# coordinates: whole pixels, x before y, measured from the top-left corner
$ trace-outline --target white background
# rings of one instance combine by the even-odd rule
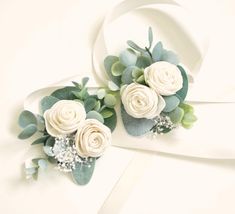
[[[1,101],[1,127],[0,164],[1,168],[0,199],[0,212],[8,214],[17,213],[71,213],[159,213],[164,214],[177,213],[182,214],[235,213],[234,199],[235,195],[235,161],[217,161],[185,158],[153,153],[138,153],[133,160],[115,187],[110,195],[109,194],[117,180],[117,176],[107,173],[111,167],[118,168],[120,176],[134,152],[113,147],[100,162],[96,171],[103,171],[95,176],[89,186],[83,188],[75,186],[68,177],[53,171],[53,170],[42,176],[37,183],[27,183],[22,179],[21,166],[23,161],[31,152],[28,141],[22,142],[15,137],[20,130],[15,123],[22,106],[24,99],[28,93],[69,76],[80,74],[88,75],[91,71],[91,48],[103,18],[108,9],[120,0],[101,0],[97,1],[85,0],[43,0],[39,1],[33,0],[0,0],[0,67],[1,77],[0,81]],[[204,16],[206,21],[219,28],[225,25],[233,31],[234,25],[229,24],[235,22],[235,5],[232,0],[208,1],[187,0],[189,1],[181,1],[184,6],[194,11],[198,11],[198,16]],[[221,52],[222,57],[227,55],[231,57],[234,53],[227,44],[226,51]],[[221,23],[221,17],[225,17],[229,22]],[[224,42],[229,37],[226,32],[224,36]],[[123,159],[125,163],[119,163]],[[118,155],[119,160],[115,159]]]

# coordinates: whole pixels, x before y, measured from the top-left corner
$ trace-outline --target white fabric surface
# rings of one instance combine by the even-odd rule
[[[117,181],[117,177],[110,173],[110,167],[113,163],[118,168],[121,160],[126,160],[126,164],[132,158],[133,152],[116,148],[112,148],[99,163],[96,172],[100,171],[99,176],[94,176],[90,186],[82,188],[76,186],[65,176],[53,171],[41,176],[38,182],[27,184],[22,181],[20,165],[29,154],[29,143],[16,140],[15,136],[20,130],[15,124],[15,120],[20,112],[24,98],[29,92],[57,81],[68,76],[79,74],[91,70],[90,55],[96,32],[104,14],[117,0],[92,1],[93,6],[90,8],[91,1],[60,0],[45,0],[39,1],[26,0],[18,1],[14,0],[8,1],[2,0],[0,4],[0,58],[1,82],[0,86],[1,92],[1,132],[0,163],[2,171],[0,182],[0,191],[1,213],[32,213],[32,209],[36,213],[63,213],[67,212],[84,213],[97,213],[113,186]],[[134,159],[119,181],[113,192],[101,208],[100,213],[144,213],[205,213],[235,213],[233,199],[235,195],[235,188],[234,184],[235,176],[235,163],[231,161],[209,161],[185,158],[177,159],[171,156],[165,156],[158,154],[149,154],[143,155],[142,153]],[[234,22],[234,13],[235,7],[233,1],[218,1],[215,5],[213,1],[182,1],[185,7],[192,9],[200,9],[200,16],[204,16],[206,21],[220,29],[227,28],[227,33],[223,34],[221,29],[220,36],[226,45],[220,43],[219,48],[227,56],[222,58],[226,64],[214,56],[220,57],[217,51],[212,51],[211,60],[218,62],[221,69],[232,69],[233,44],[229,40],[233,34],[229,24]],[[107,173],[108,184],[103,185],[105,182],[100,172]],[[122,201],[122,189],[127,189],[125,197]],[[212,70],[219,65],[210,64],[208,68]],[[119,167],[120,175],[126,167]],[[231,135],[226,141],[234,141]],[[94,194],[89,196],[87,189]],[[134,185],[129,185],[132,178]],[[230,78],[231,86],[234,78]],[[83,201],[80,197],[85,194]],[[137,163],[142,163],[141,168]],[[226,20],[226,28],[223,22]]]

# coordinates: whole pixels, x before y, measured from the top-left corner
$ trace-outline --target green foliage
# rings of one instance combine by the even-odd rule
[[[47,96],[43,98],[40,103],[41,109],[43,113],[47,110],[51,108],[55,103],[59,101],[59,99],[53,96]]]
[[[188,104],[184,103],[181,103],[180,106],[183,110],[184,109],[185,114],[184,115],[182,119],[181,123],[184,128],[188,129],[192,127],[194,123],[195,122],[197,121],[197,117],[194,114],[194,110],[192,106]]]
[[[112,91],[118,91],[120,89],[119,86],[117,86],[114,82],[110,81],[108,81],[108,88]]]
[[[155,124],[153,120],[142,118],[135,118],[131,116],[128,114],[127,113],[122,104],[121,109],[121,113],[123,124],[128,134],[132,135],[133,136],[140,136],[145,134],[149,132],[154,125]]]
[[[107,108],[104,108],[100,113],[104,119],[107,118],[111,117],[113,114],[113,112]]]
[[[85,87],[87,84],[89,80],[89,78],[88,77],[84,77],[82,80],[82,87]]]
[[[154,47],[152,53],[152,57],[154,62],[161,61],[162,52],[163,50],[163,46],[162,42],[158,42]]]
[[[82,163],[77,162],[75,168],[76,169],[72,171],[72,176],[76,184],[82,185],[86,185],[90,180],[93,174],[95,166],[96,158],[90,158],[92,157],[88,158],[88,162]]]
[[[132,77],[135,79],[137,79],[142,75],[144,74],[144,70],[142,69],[136,68],[138,69],[134,69],[132,73]]]
[[[166,105],[164,109],[163,108],[163,112],[170,112],[172,111],[179,105],[180,101],[178,97],[174,95],[170,96],[165,96],[163,97],[165,101]]]
[[[106,90],[102,88],[103,89],[99,89],[97,92],[97,95],[98,99],[103,99],[104,98],[106,94]]]
[[[128,67],[123,71],[121,79],[123,84],[129,84],[133,82],[133,77],[132,75],[133,71],[139,69],[135,66],[130,66]]]
[[[88,97],[84,102],[84,106],[87,113],[88,112],[94,109],[94,108],[96,104],[96,99],[92,97]]]
[[[89,97],[89,92],[88,94],[87,88],[83,87],[85,88],[83,88],[79,91],[72,91],[72,94],[77,98],[80,100],[84,100]]]
[[[139,56],[137,59],[136,66],[140,68],[145,68],[151,65],[151,59],[149,57],[145,56],[141,55],[143,56]]]
[[[117,101],[115,96],[111,94],[107,94],[104,99],[104,103],[107,107],[112,108],[114,107]]]
[[[86,116],[87,119],[95,119],[102,123],[104,123],[104,118],[103,117],[99,112],[95,111],[89,111]]]
[[[137,44],[130,40],[128,40],[127,43],[130,47],[137,51],[141,53],[145,53],[146,51],[146,50],[138,46]]]
[[[99,100],[97,101],[96,102],[94,109],[95,111],[99,111],[101,107],[101,102]]]
[[[119,59],[122,65],[126,66],[126,67],[130,66],[135,65],[137,60],[137,56],[135,52],[131,49],[127,49],[123,51],[122,51],[119,57]]]
[[[182,103],[185,99],[187,95],[188,89],[188,77],[183,67],[179,65],[177,66],[181,72],[181,74],[183,78],[183,86],[180,90],[176,92],[176,96],[177,94],[179,98]]]
[[[74,86],[69,86],[62,88],[55,91],[50,95],[57,98],[60,100],[72,100],[77,98],[74,94],[73,92],[80,92],[78,91],[82,90]]]
[[[33,159],[29,162],[26,164],[25,162],[25,175],[27,179],[32,179],[32,178],[36,180],[37,180],[38,176],[38,170],[39,168],[43,170],[45,170],[47,167],[47,160],[43,158],[36,158],[34,159]]]
[[[23,130],[18,136],[19,139],[26,139],[30,137],[36,133],[37,131],[37,126],[34,124],[30,124],[26,126]]]
[[[166,114],[170,117],[170,118],[173,123],[176,124],[180,123],[182,121],[184,114],[184,110],[182,108],[178,107],[177,106],[174,110]]]
[[[113,76],[121,76],[123,72],[126,67],[119,61],[116,62],[112,65],[111,70]]]
[[[107,109],[111,112],[112,112],[112,116],[110,117],[104,118],[104,125],[105,125],[110,128],[111,131],[113,132],[116,127],[117,123],[117,118],[116,111],[114,109],[110,108]]]
[[[153,39],[153,34],[152,29],[153,28],[149,27],[148,32],[148,37],[149,45],[148,49],[150,49],[152,45]]]
[[[136,82],[140,84],[145,84],[145,80],[144,75],[142,75],[136,79]]]
[[[104,65],[106,72],[111,80],[112,81],[117,85],[119,86],[121,82],[121,80],[120,76],[116,77],[117,76],[113,76],[112,72],[111,68],[112,69],[113,64],[117,62],[118,60],[119,62],[119,58],[116,56],[107,56],[104,61]]]
[[[43,150],[47,156],[53,157],[54,155],[54,153],[52,151],[52,147],[54,146],[55,142],[55,138],[51,136],[46,140],[45,146],[44,144],[43,149]]]
[[[20,115],[18,121],[19,126],[22,128],[24,128],[31,124],[37,125],[37,119],[35,115],[31,112],[27,110],[24,110]]]
[[[33,142],[31,145],[42,144],[44,144],[50,136],[49,135],[45,135],[45,136],[39,138],[34,141]]]

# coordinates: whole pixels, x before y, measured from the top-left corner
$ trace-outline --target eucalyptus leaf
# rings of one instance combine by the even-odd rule
[[[53,147],[55,143],[55,138],[51,136],[46,140],[46,141],[45,145],[51,147]]]
[[[122,82],[122,83],[127,84],[129,84],[133,82],[133,78],[132,73],[136,70],[137,70],[139,69],[135,66],[130,66],[128,67],[124,70],[121,78]]]
[[[123,51],[122,51],[119,57],[119,59],[122,65],[126,66],[127,67],[133,65],[135,65],[137,60],[137,56],[135,52],[131,49],[127,49]]]
[[[37,126],[34,124],[29,124],[29,125],[24,128],[24,129],[18,136],[19,139],[26,139],[30,137],[36,133],[37,131]]]
[[[121,82],[121,80],[120,76],[118,77],[112,75],[112,71],[111,70],[112,66],[115,62],[119,61],[119,58],[116,56],[107,56],[104,61],[104,66],[107,74],[112,81],[119,86]]]
[[[136,66],[140,68],[145,68],[151,65],[151,59],[149,57],[145,56],[139,56],[137,59]]]
[[[84,106],[86,111],[87,112],[91,111],[93,108],[94,110],[94,108],[96,104],[96,99],[92,97],[88,97],[84,102]]]
[[[153,34],[151,26],[150,28],[149,26],[148,33],[149,46],[149,50],[151,48],[153,40]]]
[[[163,50],[163,46],[162,42],[158,42],[154,47],[152,53],[152,57],[154,62],[161,61],[162,52]]]
[[[98,100],[95,105],[94,109],[95,111],[99,111],[101,107],[101,102]]]
[[[72,176],[75,182],[80,185],[86,185],[90,180],[93,174],[95,166],[96,159],[94,158],[89,158],[90,161],[87,163],[82,163],[76,162],[75,168],[76,169],[72,171]]]
[[[52,107],[55,103],[59,101],[59,99],[53,96],[47,96],[43,98],[40,103],[42,112],[44,113],[44,112]]]
[[[142,75],[136,79],[136,82],[140,84],[145,84],[145,80],[144,75]]]
[[[177,55],[172,51],[166,50],[165,49],[162,51],[161,60],[161,61],[165,61],[175,65],[178,65],[179,63],[179,59]]]
[[[55,91],[50,95],[57,98],[60,100],[71,100],[76,99],[76,96],[72,93],[75,92],[79,92],[80,90],[80,89],[74,86],[69,86],[62,88]]]
[[[104,109],[100,112],[100,113],[104,119],[107,118],[111,117],[113,114],[114,113],[110,110],[106,108]]]
[[[124,126],[128,134],[132,135],[133,136],[140,136],[145,134],[149,132],[154,125],[155,124],[153,120],[142,118],[135,118],[129,115],[125,110],[123,104],[121,107],[121,115],[123,123]]]
[[[86,119],[95,119],[102,123],[104,123],[104,118],[103,117],[99,112],[95,111],[89,111],[86,116]]]
[[[144,70],[142,69],[136,68],[138,69],[134,69],[132,73],[132,77],[135,79],[137,79],[142,75],[144,74]]]
[[[81,84],[78,83],[74,81],[72,81],[73,85],[77,88],[81,90],[82,87]]]
[[[73,91],[71,92],[74,96],[80,100],[83,100],[89,97],[89,92],[88,94],[87,88],[82,88],[82,90],[80,91]]]
[[[113,132],[115,130],[117,123],[117,117],[116,112],[113,108],[109,108],[108,110],[113,113],[111,117],[108,117],[104,119],[104,125],[105,125],[110,128],[111,131]]]
[[[184,115],[184,110],[182,108],[178,107],[175,108],[175,109],[167,114],[170,118],[173,123],[176,124],[181,122]]]
[[[42,144],[44,144],[49,137],[49,135],[46,135],[42,137],[37,139],[34,141],[33,142],[31,145]]]
[[[82,80],[82,86],[85,87],[89,80],[89,77],[84,77]]]
[[[187,95],[188,89],[188,77],[183,67],[179,65],[176,67],[178,67],[181,72],[181,73],[183,80],[183,87],[178,91],[176,93],[180,99],[182,103],[184,101]]]
[[[40,159],[38,162],[39,167],[44,170],[46,169],[48,164],[46,160],[44,159]]]
[[[186,112],[184,113],[191,112],[192,112],[193,114],[194,110],[193,106],[190,105],[185,103],[180,103],[179,107],[180,107]]]
[[[114,82],[110,81],[108,81],[108,88],[112,91],[118,91],[120,89],[119,86],[117,86]]]
[[[111,71],[113,76],[121,76],[124,70],[125,70],[125,66],[119,61],[115,62],[112,66]]]
[[[43,150],[45,153],[47,155],[51,157],[55,156],[54,155],[53,150],[52,152],[52,147],[48,146],[43,146]]]
[[[174,110],[179,104],[180,103],[180,99],[176,96],[172,95],[173,96],[166,96],[162,98],[164,99],[166,104],[164,110],[163,108],[163,112],[170,112]]]
[[[104,99],[104,104],[108,107],[113,108],[115,105],[117,101],[114,95],[111,94],[107,94]]]
[[[106,94],[106,90],[104,89],[100,89],[97,91],[97,95],[98,99],[103,99],[104,98]]]
[[[31,124],[37,125],[37,119],[35,115],[31,112],[27,110],[24,110],[20,115],[18,121],[19,126],[22,128],[24,128]]]
[[[130,40],[128,40],[127,43],[130,47],[137,51],[142,52],[140,53],[146,52],[146,50],[138,46],[137,44]]]
[[[189,123],[187,124],[191,123],[194,123],[197,119],[197,118],[193,113],[189,112],[187,112],[186,114],[185,112],[183,119],[184,123]]]

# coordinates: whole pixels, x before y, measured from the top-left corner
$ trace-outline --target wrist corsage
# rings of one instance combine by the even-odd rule
[[[150,132],[158,134],[164,134],[169,132],[181,124],[185,128],[190,128],[196,120],[194,113],[193,107],[185,103],[185,99],[188,91],[188,76],[183,66],[179,63],[179,59],[175,53],[164,48],[162,42],[158,42],[152,49],[153,37],[152,29],[150,27],[149,29],[148,37],[149,43],[148,47],[142,48],[132,41],[127,41],[129,48],[121,52],[119,56],[107,56],[104,61],[104,65],[107,73],[112,82],[118,87],[120,88],[121,104],[121,115],[124,126],[129,135],[136,136],[140,136]]]
[[[32,145],[42,144],[42,150],[45,155],[41,158],[36,158],[26,161],[25,166],[26,178],[37,178],[39,170],[46,168],[48,162],[55,164],[56,168],[64,172],[70,172],[74,180],[77,184],[84,185],[88,183],[93,173],[96,160],[103,155],[105,151],[111,144],[111,133],[115,128],[117,119],[114,107],[116,103],[116,94],[106,89],[101,89],[96,93],[90,94],[86,86],[88,79],[84,77],[81,84],[73,82],[74,86],[69,86],[55,91],[49,96],[44,97],[40,103],[42,114],[38,115],[26,110],[21,113],[19,117],[19,124],[24,130],[17,136],[21,139],[25,139],[37,134],[38,138],[32,142]]]

